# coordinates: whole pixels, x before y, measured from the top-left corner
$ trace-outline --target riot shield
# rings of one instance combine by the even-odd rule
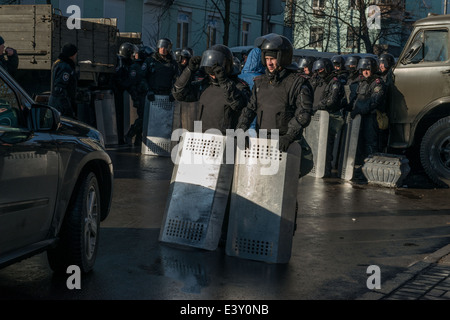
[[[221,230],[231,186],[231,181],[233,173],[233,164],[227,164],[225,160],[226,137],[221,135],[185,132],[179,143],[172,152],[172,158],[175,164],[169,189],[169,193],[159,239],[163,242],[215,251],[220,240]]]
[[[314,168],[307,174],[318,178],[322,178],[325,174],[326,157],[327,149],[327,145],[329,125],[329,113],[324,110],[317,110],[313,116],[310,123],[304,130],[304,138],[307,142],[311,148],[313,155],[314,163]]]
[[[297,190],[301,157],[301,146],[297,143],[292,143],[287,153],[278,152],[277,140],[250,138],[250,148],[243,150],[237,148],[231,195],[226,248],[226,254],[246,259],[277,263],[286,263],[290,260],[295,223]]]
[[[171,137],[173,129],[174,103],[169,100],[169,96],[161,95],[155,95],[155,100],[153,101],[146,100],[144,114],[143,137],[141,152],[142,154],[169,157],[171,150]]]
[[[339,174],[340,178],[349,181],[353,178],[354,169],[355,165],[356,155],[358,144],[360,127],[361,123],[361,115],[358,114],[354,119],[352,119],[349,112],[346,119],[344,139],[342,149],[342,153],[340,158],[339,167]]]
[[[95,102],[94,100],[97,129],[103,134],[105,141],[105,145],[113,145],[118,144],[118,136],[116,119],[116,115],[114,95],[111,90],[100,90],[95,92]]]

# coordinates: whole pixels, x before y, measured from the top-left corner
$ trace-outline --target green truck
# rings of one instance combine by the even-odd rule
[[[390,123],[389,146],[392,150],[406,153],[409,159],[416,158],[432,181],[441,186],[450,185],[450,48],[450,15],[431,15],[415,22],[412,32],[393,70],[393,84],[389,104],[389,115]]]
[[[50,90],[50,79],[51,67],[57,59],[63,45],[68,42],[75,44],[78,48],[79,87],[83,89],[107,85],[115,70],[118,49],[123,42],[141,43],[141,33],[121,33],[117,27],[117,19],[99,18],[80,18],[80,29],[69,29],[67,22],[69,17],[63,16],[61,11],[51,5],[0,5],[0,34],[5,40],[5,45],[17,50],[19,57],[19,68],[16,79],[27,91],[30,95],[34,96]]]

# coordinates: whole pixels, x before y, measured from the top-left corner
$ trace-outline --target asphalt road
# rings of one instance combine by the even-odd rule
[[[159,242],[158,238],[167,198],[173,166],[170,159],[143,155],[131,148],[108,150],[113,159],[115,171],[114,196],[110,216],[102,223],[98,256],[94,271],[81,279],[81,289],[68,290],[66,283],[69,275],[54,275],[48,266],[45,253],[30,258],[0,270],[0,299],[113,300],[342,300],[353,300],[367,292],[368,267],[374,265],[381,269],[381,285],[427,255],[450,243],[450,224],[449,189],[434,189],[422,175],[410,174],[402,188],[387,188],[347,182],[340,179],[318,179],[308,176],[300,179],[298,191],[299,206],[298,227],[293,240],[292,256],[288,264],[273,264],[227,256],[223,246],[214,251],[173,247]]]

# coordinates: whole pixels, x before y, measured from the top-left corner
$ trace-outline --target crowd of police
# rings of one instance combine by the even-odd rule
[[[296,142],[302,145],[303,131],[309,124],[316,110],[326,110],[329,114],[329,129],[325,176],[331,176],[332,153],[336,135],[344,126],[347,115],[352,118],[361,115],[361,126],[356,164],[361,164],[368,155],[386,150],[389,127],[382,123],[382,115],[387,113],[387,100],[392,81],[392,68],[395,62],[391,54],[381,54],[379,58],[335,55],[331,59],[306,56],[294,62],[292,44],[286,37],[272,33],[256,38],[255,48],[248,52],[244,61],[238,61],[227,46],[219,44],[213,45],[199,56],[191,48],[172,49],[171,39],[163,38],[157,41],[155,50],[147,46],[139,46],[126,42],[119,47],[115,76],[113,80],[114,94],[119,97],[128,91],[137,110],[137,118],[125,136],[119,137],[119,142],[140,145],[143,137],[144,110],[147,101],[154,101],[156,95],[167,96],[170,102],[177,103],[181,113],[188,114],[176,126],[193,131],[193,121],[201,121],[202,132],[214,128],[225,134],[227,129],[255,129],[255,135],[262,129],[270,130],[279,129],[279,149],[285,152],[291,143]],[[66,43],[52,69],[50,105],[58,109],[63,115],[75,117],[77,77],[75,70],[77,47]],[[17,68],[18,60],[16,51],[8,47],[4,54],[4,41],[0,36],[0,64],[12,74]],[[116,110],[118,133],[123,132],[123,107],[118,103]]]
[[[201,121],[203,131],[213,128],[225,134],[227,129],[257,130],[266,129],[270,136],[270,130],[279,129],[279,149],[285,152],[292,142],[302,143],[302,134],[317,110],[326,110],[330,117],[325,176],[331,176],[332,153],[336,135],[342,128],[348,115],[352,118],[361,115],[361,130],[359,140],[357,164],[361,164],[368,155],[387,150],[388,127],[380,123],[381,115],[387,113],[387,99],[392,78],[392,68],[395,62],[391,54],[381,54],[379,58],[337,55],[331,58],[303,57],[293,62],[293,46],[286,37],[273,33],[256,38],[254,49],[249,52],[245,62],[237,60],[227,46],[218,44],[211,47],[198,56],[189,48],[178,49],[172,52],[172,42],[165,38],[158,40],[155,53],[150,47],[138,47],[129,43],[122,44],[119,52],[120,62],[117,67],[116,80],[118,88],[129,92],[138,110],[139,117],[126,136],[128,143],[134,137],[139,145],[142,139],[143,110],[146,99],[153,101],[155,95],[166,95],[184,110],[193,114],[189,122],[179,125],[192,132],[194,121]]]

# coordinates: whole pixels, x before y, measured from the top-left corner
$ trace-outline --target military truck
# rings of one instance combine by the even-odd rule
[[[393,70],[393,85],[389,103],[389,113],[390,125],[389,144],[390,150],[407,153],[408,158],[415,157],[432,181],[439,185],[450,185],[450,44],[450,15],[430,15],[414,23],[412,32]]]
[[[5,40],[5,45],[17,50],[19,57],[19,69],[15,79],[33,96],[50,90],[51,70],[52,65],[57,59],[63,45],[68,42],[75,44],[78,48],[79,88],[85,88],[107,86],[109,80],[115,71],[118,49],[123,42],[141,43],[141,33],[120,33],[117,27],[117,19],[99,18],[80,18],[80,29],[69,28],[67,22],[69,18],[62,15],[62,11],[50,5],[0,5],[0,34]]]

